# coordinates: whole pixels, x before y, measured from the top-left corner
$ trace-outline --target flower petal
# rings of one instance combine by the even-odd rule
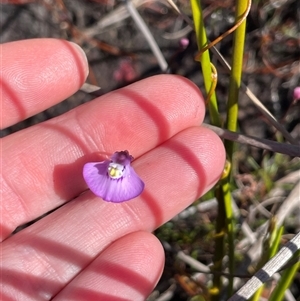
[[[83,176],[88,186],[93,193],[98,196],[102,198],[106,201],[113,202],[117,203],[127,201],[138,196],[142,192],[144,188],[144,183],[129,164],[125,168],[124,176],[118,179],[114,179],[108,176],[107,170],[110,163],[111,162],[107,160],[102,162],[93,162],[85,164],[83,171]]]
[[[108,166],[110,162],[107,159],[106,161],[100,162],[93,162],[87,163],[84,165],[83,172],[83,176],[88,186],[93,193],[98,196],[102,196],[104,192],[105,185],[107,181],[107,172]]]
[[[120,202],[127,201],[136,197],[141,194],[144,188],[144,183],[136,173],[132,167],[127,165],[126,170],[126,176],[116,180],[111,179],[110,185],[111,187],[110,192],[105,200],[113,202]]]

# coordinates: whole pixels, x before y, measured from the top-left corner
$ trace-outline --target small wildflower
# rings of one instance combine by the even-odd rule
[[[110,160],[106,160],[101,162],[92,162],[84,164],[83,172],[83,176],[88,186],[93,193],[106,201],[117,203],[127,201],[136,197],[141,194],[144,188],[144,183],[136,173],[131,165],[133,158],[126,149],[125,151],[116,152],[111,156]]]
[[[295,101],[300,100],[300,87],[296,87],[293,92],[293,100]]]
[[[187,48],[189,44],[189,40],[186,38],[181,38],[179,42],[180,47],[184,50],[185,49]]]

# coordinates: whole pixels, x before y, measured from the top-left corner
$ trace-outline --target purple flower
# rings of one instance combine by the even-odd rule
[[[296,87],[293,92],[293,99],[294,101],[299,100],[300,100],[300,86],[298,87]]]
[[[125,151],[116,152],[111,156],[110,160],[106,160],[101,162],[93,162],[85,164],[83,170],[83,176],[88,186],[93,193],[106,201],[117,203],[127,201],[136,197],[141,194],[144,188],[144,183],[130,165],[133,158],[126,149]]]

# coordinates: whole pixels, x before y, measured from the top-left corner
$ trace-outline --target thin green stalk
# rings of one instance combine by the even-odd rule
[[[223,178],[220,184],[220,187],[216,189],[216,196],[218,200],[218,206],[219,210],[216,227],[216,233],[215,246],[216,250],[214,256],[214,270],[221,272],[222,270],[222,260],[225,256],[224,239],[226,232],[228,236],[229,262],[229,270],[232,275],[234,274],[234,237],[233,214],[231,204],[231,198],[228,175]],[[199,50],[208,45],[203,18],[202,8],[199,0],[191,0],[191,4],[198,46]],[[208,95],[212,85],[212,73],[209,51],[204,51],[201,56],[200,59],[206,92]],[[216,125],[221,126],[222,122],[218,110],[217,101],[215,93],[213,92],[208,104],[211,122]],[[213,280],[213,286],[210,292],[212,301],[220,299],[220,294],[222,287],[222,283],[220,275],[215,274]],[[229,278],[228,292],[231,296],[233,289],[233,276]]]
[[[242,70],[243,63],[244,45],[245,39],[246,19],[240,25],[234,32],[233,42],[232,67],[230,76],[229,93],[228,98],[227,113],[227,117],[226,128],[231,131],[235,132],[237,128],[238,112],[238,100],[239,90],[241,86]],[[249,1],[241,0],[236,0],[236,16],[235,18],[237,22],[243,14],[247,9],[250,4]],[[230,161],[232,158],[234,143],[230,141],[226,141],[225,145]]]
[[[255,293],[250,300],[251,301],[259,301],[261,297],[261,293],[262,294],[265,287],[263,284]]]
[[[230,77],[227,111],[227,117],[226,128],[231,131],[236,132],[237,128],[238,112],[238,101],[239,91],[241,84],[245,36],[246,21],[245,19],[234,32],[233,41],[232,67]],[[231,197],[227,191],[227,193],[224,198],[226,202],[225,205],[227,225],[229,255],[229,270],[231,274],[234,274],[234,229],[233,214],[231,204]],[[247,1],[243,0],[236,0],[236,24],[249,6],[251,4],[250,0]],[[226,150],[230,161],[232,162],[232,158],[234,146],[234,142],[226,140],[225,143]],[[229,278],[228,292],[229,296],[232,295],[233,287],[233,277]],[[229,185],[229,178],[228,176],[226,186]],[[224,187],[223,188],[226,192],[229,188]]]
[[[198,48],[199,50],[208,44],[203,18],[202,10],[201,5],[199,0],[191,0],[191,6],[192,10],[195,29],[197,40]],[[202,55],[200,59],[206,92],[208,94],[211,89],[212,83],[212,76],[213,76],[211,68],[211,63],[209,51],[205,51]],[[208,103],[209,112],[212,125],[221,126],[220,114],[219,116],[217,100],[215,92],[213,92],[210,99]]]
[[[216,193],[219,205],[218,206],[218,216],[216,226],[215,249],[213,270],[220,272],[222,271],[222,261],[225,254],[224,241],[226,229],[225,218],[224,198],[222,186],[220,186],[216,189]],[[211,88],[214,83],[212,78],[213,74],[211,67],[211,63],[209,51],[206,51],[201,55],[200,60],[206,93],[207,95],[211,95],[207,103],[210,115],[211,123],[219,127],[221,126],[221,119],[218,110],[218,106],[215,91],[211,94],[212,89]],[[199,51],[208,44],[203,18],[203,14],[200,2],[200,0],[191,0],[191,4],[198,47]],[[213,287],[209,290],[212,301],[218,301],[220,298],[220,294],[222,286],[221,277],[219,273],[216,273],[213,278]]]
[[[228,296],[232,296],[233,292],[234,277],[233,277],[235,269],[235,257],[234,234],[234,220],[232,206],[231,192],[230,189],[229,179],[228,175],[230,170],[230,166],[227,168],[229,169],[226,176],[224,180],[222,180],[222,189],[223,193],[224,203],[226,222],[226,229],[228,241],[228,251],[229,265],[229,269],[230,277],[228,277]]]
[[[276,218],[275,221],[275,225],[276,229],[274,229],[273,233],[271,233],[269,254],[269,258],[268,260],[274,256],[277,252],[279,248],[279,246],[284,230],[284,226],[282,226],[278,229],[276,226]]]
[[[222,284],[221,276],[222,268],[222,261],[224,257],[224,251],[225,253],[224,247],[226,228],[226,223],[224,217],[225,216],[224,197],[222,186],[223,185],[219,185],[216,189],[215,193],[218,200],[218,212],[216,225],[215,242],[215,248],[213,262],[212,272],[218,272],[220,273],[213,274],[213,284],[209,291],[211,297],[210,301],[219,301],[221,296]]]

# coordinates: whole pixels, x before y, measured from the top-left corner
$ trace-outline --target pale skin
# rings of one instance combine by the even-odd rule
[[[60,116],[5,137],[1,142],[1,264],[1,301],[25,300],[104,300],[108,301],[145,300],[159,280],[164,264],[164,254],[161,244],[151,232],[177,214],[214,185],[222,174],[225,158],[224,148],[220,139],[211,131],[200,126],[205,115],[205,106],[203,98],[197,87],[187,79],[172,75],[162,75],[143,80],[127,87],[107,94]],[[73,45],[65,41],[52,39],[35,39],[1,45],[2,65],[2,94],[1,127],[5,128],[60,102],[77,91],[86,79],[88,68],[84,55]],[[133,166],[145,183],[145,190],[140,196],[130,201],[118,204],[105,202],[88,191],[82,176],[82,168],[85,162],[100,161],[115,152],[127,149],[134,158]],[[16,234],[10,235],[18,226],[35,219],[63,204],[63,206]]]

